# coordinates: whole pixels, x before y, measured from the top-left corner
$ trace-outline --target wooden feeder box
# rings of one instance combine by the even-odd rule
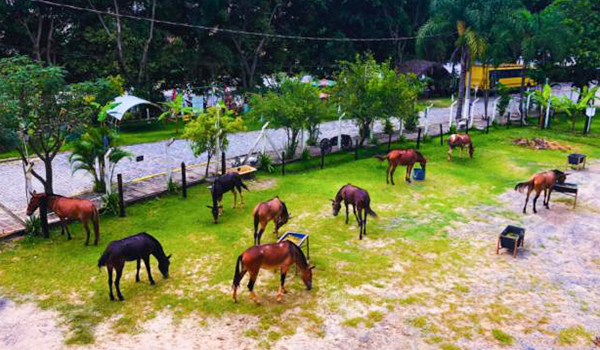
[[[294,232],[288,231],[278,239],[278,243],[284,241],[284,240],[288,240],[292,242],[302,249],[302,247],[306,242],[306,253],[307,261],[310,257],[309,252],[309,235],[304,233]]]
[[[240,166],[228,168],[226,172],[229,173],[233,172],[237,172],[243,179],[250,178],[254,175],[253,173],[257,171],[257,169],[249,165],[240,165]]]
[[[523,249],[524,243],[525,229],[510,225],[508,225],[502,232],[498,238],[497,247],[497,254],[499,254],[500,249],[505,248],[512,252],[514,258],[517,255],[519,248]]]
[[[553,191],[574,197],[574,203],[573,208],[576,208],[578,193],[578,185],[574,183],[566,183],[566,182],[562,184],[556,183],[553,187]]]
[[[576,169],[584,169],[586,164],[586,156],[582,154],[570,154],[568,157],[568,162],[567,166]]]

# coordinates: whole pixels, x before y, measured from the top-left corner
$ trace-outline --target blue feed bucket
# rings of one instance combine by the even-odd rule
[[[425,170],[421,168],[414,168],[413,171],[413,179],[416,180],[424,180],[425,178]]]

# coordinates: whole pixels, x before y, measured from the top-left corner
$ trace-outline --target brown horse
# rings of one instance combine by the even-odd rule
[[[285,203],[276,196],[268,201],[257,204],[253,210],[254,224],[254,245],[260,245],[260,241],[267,225],[269,221],[274,221],[275,225],[274,232],[278,237],[278,229],[287,223],[290,218],[290,216]],[[258,231],[259,222],[261,226],[260,231]]]
[[[536,204],[542,190],[544,191],[543,205],[549,210],[549,203],[551,194],[553,187],[556,183],[563,184],[565,181],[568,174],[555,169],[549,171],[537,173],[532,176],[529,181],[518,183],[514,189],[522,193],[524,189],[527,189],[527,195],[524,208],[522,213],[526,213],[526,209],[530,194],[533,190],[537,191],[533,201],[533,209],[534,213],[537,213]]]
[[[254,246],[249,248],[238,257],[233,282],[233,299],[237,303],[237,291],[243,278],[248,271],[250,278],[248,285],[252,300],[260,305],[260,301],[253,290],[260,268],[271,269],[280,268],[281,279],[277,299],[281,303],[283,294],[287,292],[284,285],[287,272],[292,264],[296,264],[297,267],[301,272],[302,279],[309,291],[312,287],[312,270],[315,266],[309,266],[309,263],[301,249],[295,243],[288,241],[277,243]]]
[[[97,209],[93,203],[87,199],[82,199],[65,197],[58,195],[33,192],[30,202],[27,208],[27,215],[30,216],[40,205],[40,200],[47,199],[47,207],[50,209],[59,217],[62,229],[61,232],[63,235],[66,230],[68,239],[72,239],[68,227],[66,219],[77,220],[83,224],[87,234],[85,245],[89,245],[90,233],[89,222],[92,221],[95,235],[94,245],[98,245],[99,235],[99,214]]]
[[[390,177],[392,185],[395,185],[393,177],[396,169],[398,165],[407,166],[406,170],[405,181],[409,183],[411,182],[410,175],[415,163],[419,162],[423,170],[425,170],[427,159],[419,152],[410,148],[409,150],[393,150],[388,153],[386,157],[378,156],[376,157],[382,161],[387,158],[388,164],[386,175],[386,183],[390,184]]]
[[[361,240],[364,234],[366,237],[367,214],[374,218],[378,217],[376,214],[370,207],[370,198],[368,192],[365,190],[347,183],[346,185],[342,186],[336,195],[335,199],[331,200],[332,203],[333,215],[337,216],[341,208],[341,203],[343,200],[346,211],[346,224],[348,224],[348,205],[352,205],[354,214],[358,222],[360,231],[359,236]]]
[[[460,154],[462,157],[462,153],[465,146],[468,146],[469,157],[471,158],[473,157],[474,149],[471,138],[468,134],[454,134],[449,137],[448,141],[449,149],[447,157],[448,161],[451,161],[454,148],[459,147],[460,149]]]

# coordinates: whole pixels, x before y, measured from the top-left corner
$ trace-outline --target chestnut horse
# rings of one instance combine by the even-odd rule
[[[124,300],[120,290],[120,282],[125,262],[136,260],[137,264],[136,278],[136,282],[140,281],[139,273],[141,264],[140,260],[144,260],[149,280],[151,285],[156,284],[151,274],[150,255],[154,255],[159,263],[158,267],[164,278],[168,278],[169,274],[169,268],[171,255],[166,256],[160,243],[156,238],[145,232],[142,232],[137,234],[120,240],[112,241],[107,247],[98,262],[98,267],[106,266],[108,273],[109,295],[111,301],[115,300],[113,293],[113,269],[116,269],[116,279],[114,283],[117,291],[117,295],[120,301]]]
[[[68,228],[67,219],[78,220],[83,224],[87,234],[85,245],[89,245],[90,233],[89,222],[92,221],[95,235],[94,245],[98,245],[99,235],[99,214],[97,209],[93,203],[87,199],[82,199],[65,197],[58,195],[32,192],[31,195],[32,197],[27,208],[27,215],[30,216],[40,206],[40,202],[43,198],[47,200],[47,207],[53,211],[59,218],[62,229],[61,232],[63,235],[66,230],[68,239],[72,239]]]
[[[543,205],[549,210],[549,203],[551,194],[553,187],[556,183],[563,184],[569,174],[555,169],[549,171],[536,173],[531,177],[529,181],[519,183],[515,186],[515,190],[522,193],[524,189],[527,189],[527,195],[524,208],[522,213],[526,213],[526,209],[530,194],[533,190],[537,191],[533,201],[533,209],[534,213],[537,213],[536,204],[542,190],[544,191]]]
[[[415,163],[419,162],[423,170],[425,170],[427,160],[421,153],[412,149],[407,150],[393,150],[388,153],[386,157],[378,156],[376,157],[381,161],[387,158],[388,164],[386,175],[386,183],[390,184],[389,178],[391,178],[392,185],[395,185],[393,177],[396,169],[397,165],[407,166],[406,170],[405,181],[409,183],[411,182],[410,175]]]
[[[295,243],[285,240],[284,242],[254,246],[249,248],[238,257],[233,281],[233,299],[237,303],[237,291],[244,276],[248,272],[250,277],[248,288],[251,294],[251,298],[255,303],[260,304],[260,301],[253,290],[260,268],[271,269],[280,268],[280,285],[277,297],[278,302],[282,301],[283,293],[288,293],[284,286],[286,275],[292,264],[296,264],[297,268],[301,271],[301,277],[309,291],[312,287],[312,270],[315,266],[309,266],[309,263],[301,249]]]
[[[254,245],[260,245],[260,241],[267,225],[269,221],[274,221],[275,227],[274,232],[278,237],[278,229],[287,223],[290,218],[290,216],[285,203],[276,196],[268,201],[257,204],[253,210],[254,224]],[[258,231],[259,222],[261,226],[260,231]]]
[[[459,147],[460,149],[460,154],[462,157],[462,153],[465,146],[468,146],[469,157],[471,158],[473,157],[474,149],[471,138],[468,134],[454,134],[449,137],[448,141],[449,149],[447,157],[448,161],[451,161],[452,157],[452,152],[454,148]]]
[[[236,191],[239,192],[241,200],[240,204],[242,208],[245,204],[243,199],[242,188],[243,188],[249,191],[248,187],[243,182],[240,176],[237,172],[231,172],[216,178],[211,188],[212,201],[213,205],[211,206],[206,205],[211,210],[215,224],[218,224],[218,216],[223,214],[222,198],[224,193],[231,191],[234,198],[233,208],[236,209],[237,200]]]
[[[331,200],[332,203],[333,215],[337,216],[341,208],[341,203],[343,200],[346,211],[346,224],[348,224],[348,205],[352,205],[354,214],[358,222],[360,231],[359,236],[361,240],[364,234],[366,237],[367,214],[374,218],[378,217],[376,214],[370,207],[370,198],[368,192],[365,190],[347,183],[346,185],[342,186],[336,195],[335,199]]]

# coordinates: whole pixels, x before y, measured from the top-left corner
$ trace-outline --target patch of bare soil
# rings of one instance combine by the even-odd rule
[[[569,151],[573,149],[570,145],[563,145],[557,142],[553,141],[549,141],[539,138],[527,139],[521,138],[513,140],[513,144],[519,146],[528,148],[536,150],[552,150]]]
[[[344,302],[334,311],[321,308],[317,315],[324,320],[317,333],[307,325],[299,324],[294,335],[283,337],[271,346],[275,349],[451,349],[455,346],[464,349],[597,349],[593,342],[600,332],[600,201],[600,163],[581,171],[575,171],[569,177],[569,182],[579,182],[580,193],[577,209],[572,208],[572,198],[553,193],[550,210],[543,208],[540,200],[538,214],[521,214],[525,195],[511,190],[500,195],[500,204],[456,210],[465,219],[446,229],[453,242],[469,242],[463,252],[464,264],[458,269],[442,268],[426,278],[412,283],[402,280],[383,280],[338,292],[349,296],[381,298],[398,301],[392,306],[378,303]],[[260,341],[244,335],[257,321],[256,317],[232,315],[218,319],[200,320],[194,316],[175,323],[169,313],[162,313],[141,326],[141,331],[135,334],[115,334],[109,320],[96,329],[96,343],[85,349],[256,349]],[[0,299],[0,349],[64,349],[65,330],[58,322],[57,314],[41,310],[32,304],[2,306]],[[496,244],[499,233],[509,224],[526,228],[525,249],[515,258],[504,250],[496,256]],[[566,329],[581,329],[588,334],[576,337],[560,337]],[[392,243],[384,239],[367,241],[370,250]],[[371,321],[352,326],[346,322],[352,318],[369,319],[369,315],[375,315]],[[397,260],[390,268],[401,273],[408,262]],[[506,345],[500,342],[494,332],[509,335]],[[425,259],[432,258],[435,252],[422,252]],[[271,291],[260,294],[265,298]]]
[[[249,190],[256,191],[261,190],[273,187],[277,185],[277,180],[274,178],[264,178],[266,179],[260,178],[262,179],[254,179],[250,181],[247,182],[247,186],[251,189]]]

